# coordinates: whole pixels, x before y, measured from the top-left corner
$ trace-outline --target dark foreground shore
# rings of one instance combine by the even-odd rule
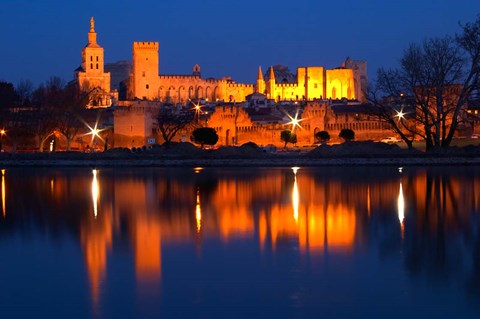
[[[427,153],[416,150],[407,150],[394,145],[370,142],[351,142],[337,145],[323,145],[307,152],[296,149],[288,151],[281,149],[274,152],[268,152],[252,143],[245,144],[239,147],[221,147],[216,150],[202,150],[188,143],[181,143],[165,146],[132,150],[126,149],[114,149],[98,153],[63,152],[43,153],[0,153],[0,167],[26,167],[30,166],[47,167],[51,166],[58,167],[148,167],[152,166],[165,167],[238,167],[261,166],[269,167],[282,166],[356,166],[363,165],[368,166],[395,165],[399,166],[418,165],[426,166],[433,165],[480,165],[480,146],[471,146],[460,148],[455,147],[435,150]]]

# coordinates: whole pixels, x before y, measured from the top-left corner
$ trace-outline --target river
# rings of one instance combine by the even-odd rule
[[[480,318],[480,167],[390,167],[182,168],[10,168],[2,170],[0,232],[0,318],[259,318],[374,318],[379,317]]]

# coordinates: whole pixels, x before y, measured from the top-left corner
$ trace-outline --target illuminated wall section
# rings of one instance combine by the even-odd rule
[[[325,98],[324,87],[324,67],[306,67],[306,79],[307,79],[305,87],[306,92],[305,93],[305,97],[309,100],[316,99]],[[304,87],[300,84],[299,82],[299,87]]]
[[[333,69],[331,70],[326,70],[326,98],[333,99],[340,99],[344,98],[351,99],[356,99],[355,91],[353,69]]]

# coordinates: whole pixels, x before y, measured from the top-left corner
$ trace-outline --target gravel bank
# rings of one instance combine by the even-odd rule
[[[239,147],[222,147],[216,150],[204,151],[188,143],[180,143],[167,146],[157,146],[150,149],[137,150],[133,152],[127,149],[113,149],[106,152],[98,153],[61,152],[55,153],[0,153],[0,167],[128,167],[147,167],[151,166],[166,167],[243,167],[262,166],[269,167],[292,166],[369,166],[392,165],[400,166],[417,165],[421,166],[442,165],[480,165],[480,147],[454,148],[441,149],[426,153],[415,150],[407,150],[394,145],[370,142],[351,142],[337,145],[322,145],[309,152],[281,152],[267,153],[253,143],[248,143]]]

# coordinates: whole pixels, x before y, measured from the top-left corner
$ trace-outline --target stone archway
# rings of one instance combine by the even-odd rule
[[[168,102],[173,102],[173,100],[175,97],[175,87],[171,86],[170,86],[168,90],[168,94],[167,98]]]
[[[185,97],[186,90],[184,86],[180,86],[178,90],[177,103],[183,103],[186,99],[186,95]]]
[[[199,86],[198,85],[196,92],[196,97],[199,99],[204,98],[204,92],[203,87]]]
[[[218,86],[215,86],[213,90],[212,97],[212,101],[216,101],[220,99],[219,93],[219,89]]]
[[[321,128],[315,127],[313,133],[313,137],[314,143],[319,143],[319,139],[316,136],[319,131],[320,133],[320,129]]]
[[[213,98],[211,87],[207,86],[205,90],[205,98],[210,101],[214,101],[214,96]]]
[[[230,129],[227,129],[226,132],[225,142],[225,146],[229,146],[230,133]]]
[[[162,86],[160,86],[158,90],[158,97],[160,101],[164,100],[166,96],[166,92],[164,87]]]

